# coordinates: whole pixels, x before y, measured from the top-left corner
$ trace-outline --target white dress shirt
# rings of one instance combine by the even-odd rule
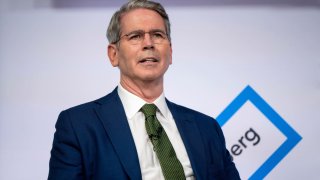
[[[153,146],[151,142],[148,137],[145,127],[145,118],[144,113],[140,112],[140,108],[147,103],[139,97],[131,93],[125,89],[119,83],[118,89],[118,93],[125,110],[126,115],[130,128],[135,144],[138,156],[142,177],[143,180],[164,180],[164,177],[162,173],[160,164],[156,154],[153,150]],[[184,145],[179,133],[172,115],[166,104],[165,97],[163,93],[153,102],[158,108],[156,114],[157,118],[161,124],[165,131],[176,153],[177,157],[181,163],[187,180],[191,180],[195,179],[191,165]]]

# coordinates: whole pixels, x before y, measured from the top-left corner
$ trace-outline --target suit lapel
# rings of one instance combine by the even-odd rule
[[[133,138],[130,129],[121,101],[119,97],[116,88],[113,92],[104,98],[98,100],[98,103],[101,103],[101,106],[96,109],[96,111],[101,120],[106,132],[110,138],[112,144],[122,164],[130,179],[142,179],[140,167],[137,153]]]
[[[183,110],[167,100],[167,103],[170,110],[176,123],[179,132],[184,144],[193,170],[195,175],[196,179],[205,179],[206,177],[206,163],[204,147],[199,129],[198,128],[195,121],[196,121],[192,115],[185,112]]]

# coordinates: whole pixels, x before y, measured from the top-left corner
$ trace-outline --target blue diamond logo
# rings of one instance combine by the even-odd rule
[[[274,109],[260,96],[254,91],[254,89],[249,86],[247,86],[227,107],[216,119],[221,127],[228,122],[229,119],[248,101],[250,101],[269,121],[287,138],[270,157],[268,157],[266,161],[251,175],[249,179],[263,179],[268,173],[272,171],[281,160],[295,147],[302,138]]]

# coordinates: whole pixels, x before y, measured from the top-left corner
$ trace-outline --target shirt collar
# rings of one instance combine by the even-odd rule
[[[124,107],[125,112],[128,119],[131,119],[140,109],[143,105],[147,103],[147,102],[123,88],[121,84],[119,84],[117,89],[118,93],[119,96]],[[164,93],[160,93],[162,94],[153,102],[158,108],[159,112],[166,118],[164,119],[168,119],[169,115],[169,110],[167,105],[166,102]]]

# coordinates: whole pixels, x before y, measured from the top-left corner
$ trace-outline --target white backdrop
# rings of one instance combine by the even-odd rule
[[[165,94],[171,100],[207,114],[216,118],[249,84],[303,139],[267,174],[266,179],[319,179],[320,161],[319,154],[320,146],[318,142],[320,119],[319,103],[320,99],[320,9],[304,8],[270,8],[241,6],[239,7],[167,7],[172,23],[173,51],[173,63],[167,73],[165,83]],[[86,9],[70,9],[32,8],[32,6],[8,6],[2,0],[0,22],[0,179],[20,180],[46,179],[48,171],[48,164],[56,119],[60,110],[104,96],[116,86],[119,80],[118,70],[110,65],[106,55],[107,41],[105,37],[105,31],[114,8]],[[274,136],[280,140],[270,144],[269,155],[286,139],[279,131],[278,136],[265,130],[260,144],[267,142],[263,140]],[[227,144],[235,142],[227,137],[234,135],[232,131],[242,133],[247,129],[239,123],[233,126],[223,126],[227,139]],[[252,105],[242,110],[246,115],[237,115],[238,119],[260,117],[264,118]],[[245,179],[261,164],[257,163],[251,167],[251,172],[241,176]],[[248,157],[237,164],[253,164]],[[253,151],[250,155],[257,156],[257,151]]]

